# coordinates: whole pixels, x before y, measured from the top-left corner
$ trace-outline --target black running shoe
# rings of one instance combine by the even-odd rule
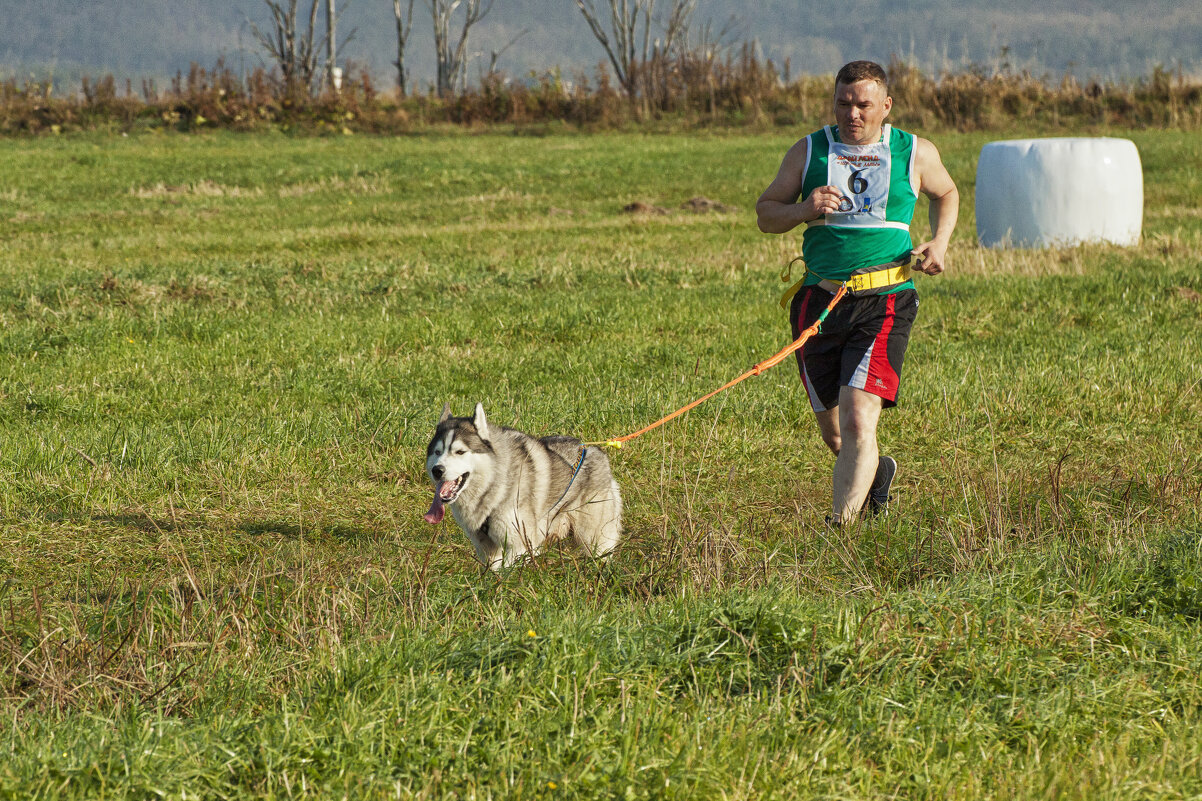
[[[880,456],[878,466],[873,483],[868,494],[866,511],[871,515],[878,515],[884,512],[886,507],[890,500],[890,489],[897,472],[897,462],[890,456]]]

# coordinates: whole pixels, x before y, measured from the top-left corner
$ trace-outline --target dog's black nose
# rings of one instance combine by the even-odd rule
[[[435,480],[441,481],[445,473],[445,468],[441,465],[436,465],[431,468],[431,473]]]

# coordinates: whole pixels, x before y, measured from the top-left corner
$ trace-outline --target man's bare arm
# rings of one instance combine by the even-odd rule
[[[948,245],[958,217],[959,195],[953,180],[943,164],[935,146],[927,140],[919,138],[916,144],[915,166],[919,176],[919,191],[930,199],[929,218],[932,233],[931,239],[916,246],[912,252],[917,258],[914,269],[929,275],[936,275],[944,271]]]
[[[803,201],[799,203],[798,199],[802,190],[802,177],[808,155],[807,141],[803,139],[793,145],[786,155],[775,179],[759,198],[756,205],[758,227],[765,233],[784,233],[804,223],[818,218],[837,209],[842,195],[835,186],[818,187]]]

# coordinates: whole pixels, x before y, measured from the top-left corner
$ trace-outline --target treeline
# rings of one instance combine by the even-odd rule
[[[756,58],[753,47],[745,46],[719,61],[686,54],[653,58],[636,66],[635,93],[622,89],[602,63],[591,75],[550,73],[519,82],[496,72],[451,97],[439,97],[434,93],[401,97],[393,89],[378,91],[366,70],[349,70],[339,91],[296,92],[273,70],[258,69],[241,77],[220,61],[210,70],[195,65],[163,88],[150,81],[117,83],[111,76],[83,80],[79,93],[59,97],[49,83],[7,81],[0,84],[0,135],[32,135],[101,130],[127,132],[150,130],[200,131],[216,129],[251,131],[271,128],[312,133],[408,133],[442,125],[469,126],[509,125],[533,130],[557,125],[594,131],[639,126],[700,127],[791,126],[822,121],[829,115],[833,76],[806,76],[785,80],[773,62]],[[896,59],[888,65],[896,124],[918,129],[993,130],[1020,123],[1048,128],[1094,126],[1202,128],[1202,82],[1158,68],[1144,78],[1119,82],[1081,82],[1070,76],[1054,81],[1027,73],[990,73],[978,68],[933,78]]]

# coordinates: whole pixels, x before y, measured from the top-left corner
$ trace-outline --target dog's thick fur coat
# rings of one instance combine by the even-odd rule
[[[571,534],[585,554],[607,557],[620,539],[622,503],[618,486],[611,474],[608,459],[602,451],[571,437],[549,437],[538,439],[513,429],[488,424],[481,404],[477,404],[472,418],[453,417],[448,403],[444,409],[427,450],[427,471],[434,486],[434,498],[425,519],[433,524],[442,521],[445,504],[470,539],[482,564],[494,570],[511,565],[524,555],[537,553],[547,542]]]

